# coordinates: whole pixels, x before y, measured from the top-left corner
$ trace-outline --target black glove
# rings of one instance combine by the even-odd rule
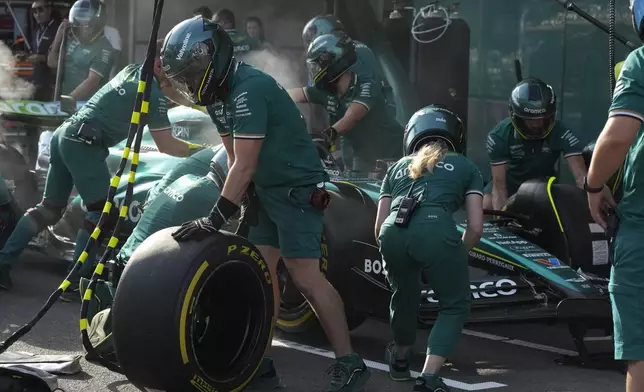
[[[335,140],[338,138],[338,134],[334,127],[330,127],[318,134],[313,134],[312,137],[314,144],[322,146],[325,149],[331,152],[335,151]]]
[[[209,216],[190,221],[183,223],[179,229],[172,233],[173,238],[178,242],[191,240],[200,241],[211,235],[218,233],[221,228],[240,208],[229,200],[222,196],[220,196],[217,202],[211,211]]]
[[[338,132],[335,128],[331,126],[324,130],[322,133],[326,138],[328,140],[330,144],[334,144],[338,136]]]

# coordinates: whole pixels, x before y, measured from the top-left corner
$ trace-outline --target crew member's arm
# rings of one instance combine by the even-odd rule
[[[62,40],[67,31],[69,21],[66,19],[61,22],[61,23],[56,33],[56,35],[51,45],[50,50],[47,56],[47,65],[52,69],[56,69],[58,65],[58,60],[60,55],[61,45]],[[63,50],[67,50],[64,47]]]
[[[581,142],[579,137],[570,129],[564,128],[563,134],[560,137],[556,138],[564,157],[568,163],[570,170],[574,177],[578,187],[583,188],[584,178],[587,174],[587,170],[585,162],[583,158],[583,149],[585,144]]]
[[[391,179],[394,174],[394,169],[392,169],[398,165],[391,165],[388,169],[381,186],[378,205],[377,214],[374,231],[376,241],[378,245],[380,245],[379,238],[381,227],[383,223],[390,213],[392,198],[392,188]]]
[[[375,103],[380,97],[382,93],[380,86],[370,80],[363,81],[359,80],[356,88],[360,90],[347,109],[343,117],[334,124],[332,126],[338,134],[342,135],[348,132],[356,126],[369,112]]]
[[[472,171],[470,184],[465,194],[465,204],[467,216],[467,225],[464,233],[462,239],[467,249],[471,249],[480,239],[482,235],[484,218],[483,211],[483,180],[479,170],[472,162]]]
[[[261,85],[254,85],[244,89],[243,83],[240,87],[241,93],[237,94],[233,101],[235,105],[233,109],[234,125],[232,133],[234,137],[234,162],[227,176],[221,195],[235,204],[240,205],[243,196],[256,170],[260,151],[267,131],[268,117],[266,98],[264,93],[268,89],[263,89]]]
[[[492,208],[496,210],[501,210],[505,204],[508,198],[507,189],[507,164],[510,158],[507,147],[495,133],[494,129],[488,136],[486,143],[486,147],[488,154],[491,167],[492,177]]]
[[[105,38],[105,45],[95,53],[91,63],[87,78],[69,94],[77,100],[75,101],[81,101],[89,99],[99,88],[103,80],[109,77],[114,61],[114,50],[109,42]]]
[[[216,126],[219,135],[225,148],[227,155],[227,161],[228,169],[230,170],[235,159],[232,134],[230,130],[226,128],[226,109],[223,102],[218,102],[217,104],[206,107],[206,111],[213,121]]]
[[[167,114],[169,103],[167,98],[163,97],[154,97],[151,101],[148,119],[148,127],[155,143],[160,152],[166,154],[179,157],[185,157],[190,155],[204,146],[184,141],[173,136],[172,127]]]

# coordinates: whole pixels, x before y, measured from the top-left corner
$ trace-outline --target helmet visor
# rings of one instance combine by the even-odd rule
[[[312,60],[308,60],[307,63],[307,67],[309,79],[313,84],[317,86],[322,78],[324,69],[323,68],[318,62]]]
[[[641,0],[630,0],[630,7],[633,15],[633,19],[635,29],[639,32],[641,29],[641,23],[644,16],[644,2]]]
[[[190,56],[185,61],[185,66],[178,72],[167,75],[173,88],[181,94],[185,98],[194,104],[201,104],[203,101],[201,95],[203,91],[209,82],[208,75],[211,74],[212,61],[208,53],[212,53],[208,49],[208,45],[204,42],[198,42],[192,48]]]
[[[306,48],[308,48],[314,39],[317,38],[317,29],[314,25],[304,31],[302,35],[302,37],[303,43]]]
[[[523,118],[516,116],[514,116],[512,121],[515,127],[522,137],[529,139],[543,139],[548,135],[554,126],[555,122],[555,115],[537,118]]]

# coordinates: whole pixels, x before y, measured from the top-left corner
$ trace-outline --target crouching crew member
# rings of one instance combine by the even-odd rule
[[[126,67],[96,93],[80,110],[67,120],[55,131],[50,144],[50,161],[43,199],[36,207],[29,209],[21,219],[0,253],[0,289],[10,290],[12,286],[9,271],[32,238],[46,227],[58,223],[68,202],[73,186],[77,189],[87,208],[86,227],[77,234],[74,261],[78,259],[100,217],[109,187],[111,175],[105,161],[111,147],[127,138],[131,120],[133,106],[138,89],[142,66],[134,64]],[[148,118],[149,128],[156,144],[161,152],[176,156],[185,157],[204,147],[185,142],[173,136],[167,113],[168,100],[164,95],[178,99],[163,71],[159,56],[154,63],[154,78],[150,93]],[[81,269],[80,276],[91,276],[94,259],[91,254]],[[75,290],[80,277],[76,277],[65,294],[69,294]],[[162,40],[157,43],[157,53],[161,50]]]
[[[390,376],[394,381],[410,380],[409,353],[415,340],[418,316],[421,275],[424,271],[441,309],[428,339],[426,360],[422,373],[417,379],[413,392],[450,391],[438,374],[447,357],[453,353],[469,313],[471,297],[468,268],[468,251],[480,238],[483,228],[482,194],[483,184],[480,172],[473,162],[462,155],[465,138],[462,122],[456,114],[443,107],[431,105],[415,113],[407,125],[404,143],[406,156],[389,168],[381,187],[375,230],[383,260],[386,264],[387,278],[393,290],[390,306],[390,322],[395,340],[388,346],[386,354]],[[467,212],[467,228],[461,237],[451,215],[464,205]]]

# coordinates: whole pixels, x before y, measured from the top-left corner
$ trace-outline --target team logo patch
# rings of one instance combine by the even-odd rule
[[[535,262],[549,266],[560,266],[561,264],[560,260],[557,258],[549,258],[547,259],[536,259],[534,260]]]

